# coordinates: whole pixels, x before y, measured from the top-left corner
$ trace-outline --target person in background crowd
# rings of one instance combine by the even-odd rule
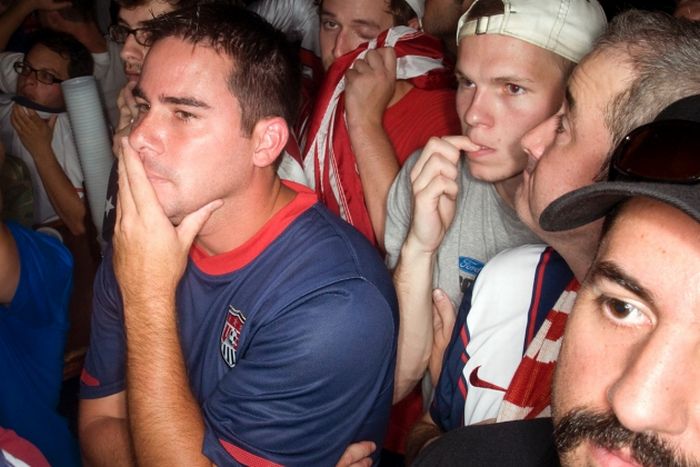
[[[323,203],[359,230],[382,252],[388,190],[400,167],[411,154],[424,146],[430,136],[451,134],[458,131],[459,123],[453,108],[454,97],[452,67],[444,58],[442,47],[438,40],[416,30],[424,4],[418,0],[364,0],[349,2],[341,0],[322,0],[319,5],[321,23],[320,34],[321,58],[327,74],[316,99],[309,127],[304,154],[305,174]]]
[[[80,466],[79,446],[68,428],[67,420],[58,414],[57,409],[62,384],[64,347],[68,328],[68,302],[71,290],[73,262],[70,253],[57,239],[22,227],[15,222],[3,220],[2,190],[0,190],[0,372],[3,382],[0,387],[0,460],[5,459],[5,454],[35,463],[43,459],[44,465]],[[5,161],[4,147],[0,143],[0,169]]]

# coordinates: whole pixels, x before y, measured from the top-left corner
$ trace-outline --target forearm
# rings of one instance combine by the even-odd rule
[[[123,467],[136,465],[133,448],[129,434],[128,423],[126,419],[118,418],[104,417],[85,426],[80,432],[81,450],[84,463],[87,467]]]
[[[127,397],[131,432],[138,463],[144,465],[157,465],[210,466],[211,462],[201,453],[205,430],[204,421],[198,404],[190,391],[176,324],[174,291],[168,297],[158,297],[156,293],[143,300],[131,301],[125,297],[125,324],[127,336]]]
[[[5,304],[11,302],[14,297],[19,282],[20,270],[20,264],[18,252],[13,238],[8,228],[0,221],[0,304]]]
[[[406,447],[405,460],[406,465],[411,465],[418,456],[423,448],[443,434],[439,427],[433,421],[429,413],[426,413],[423,418],[414,425],[406,440]]]
[[[0,15],[0,50],[5,50],[10,38],[28,15],[33,12],[35,8],[33,2],[29,0],[18,0],[13,2],[9,8],[5,12]]]
[[[409,234],[402,248],[398,263],[394,273],[394,283],[399,303],[400,323],[398,339],[397,358],[395,373],[394,402],[398,402],[406,396],[423,376],[428,366],[433,340],[432,307],[432,287],[435,252],[423,251],[416,243]]]
[[[381,124],[363,121],[357,124],[349,124],[348,130],[353,151],[355,156],[362,185],[365,201],[376,238],[379,244],[383,249],[387,198],[390,187],[399,170],[399,166],[394,148]]]
[[[85,204],[59,164],[51,148],[37,150],[32,155],[43,185],[52,204],[58,215],[68,228],[75,235],[82,235],[85,231],[84,221],[86,210]]]
[[[107,51],[107,42],[105,38],[99,30],[96,24],[91,22],[92,23],[76,23],[70,32],[76,39],[80,42],[93,54],[102,53]]]

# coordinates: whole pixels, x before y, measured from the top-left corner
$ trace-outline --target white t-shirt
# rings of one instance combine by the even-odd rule
[[[457,200],[455,217],[438,250],[433,278],[433,287],[439,287],[445,291],[457,309],[462,299],[464,292],[470,288],[479,272],[485,263],[502,250],[528,243],[535,243],[540,241],[519,219],[513,209],[504,202],[492,183],[485,182],[472,178],[467,168],[460,162],[459,194]],[[394,181],[388,195],[385,235],[386,262],[389,268],[395,268],[401,248],[410,228],[413,211],[413,203],[410,172],[420,156],[419,150],[407,160]]]
[[[116,129],[119,122],[119,110],[117,106],[117,98],[121,89],[125,86],[127,81],[124,71],[123,64],[119,55],[121,50],[122,46],[107,38],[107,52],[92,55],[94,62],[94,75],[98,82],[98,87],[101,95],[103,107],[106,111],[112,130]]]

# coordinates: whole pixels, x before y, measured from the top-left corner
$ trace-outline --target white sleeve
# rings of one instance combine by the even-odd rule
[[[81,168],[77,150],[73,138],[72,132],[67,114],[63,113],[58,116],[56,124],[54,128],[54,134],[52,142],[52,147],[59,163],[70,182],[82,197],[83,195],[83,173]]]
[[[15,93],[17,84],[18,75],[14,70],[13,66],[16,61],[22,61],[25,54],[13,52],[0,52],[0,92],[5,93]]]
[[[256,0],[247,7],[261,16],[278,29],[285,33],[290,41],[300,41],[302,47],[320,56],[320,47],[318,43],[319,22],[318,7],[313,0]]]

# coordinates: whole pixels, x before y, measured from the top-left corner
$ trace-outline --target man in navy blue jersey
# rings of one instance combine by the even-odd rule
[[[320,206],[311,190],[279,179],[275,172],[276,160],[285,145],[298,103],[299,68],[282,35],[253,14],[231,6],[204,5],[163,15],[148,26],[151,47],[134,93],[139,111],[129,138],[122,140],[119,173],[120,190],[114,238],[96,279],[91,341],[82,380],[79,426],[84,457],[91,464],[124,465],[333,465],[350,442],[367,439],[381,445],[392,397],[396,331],[396,301],[390,278],[374,249],[353,229]]]

